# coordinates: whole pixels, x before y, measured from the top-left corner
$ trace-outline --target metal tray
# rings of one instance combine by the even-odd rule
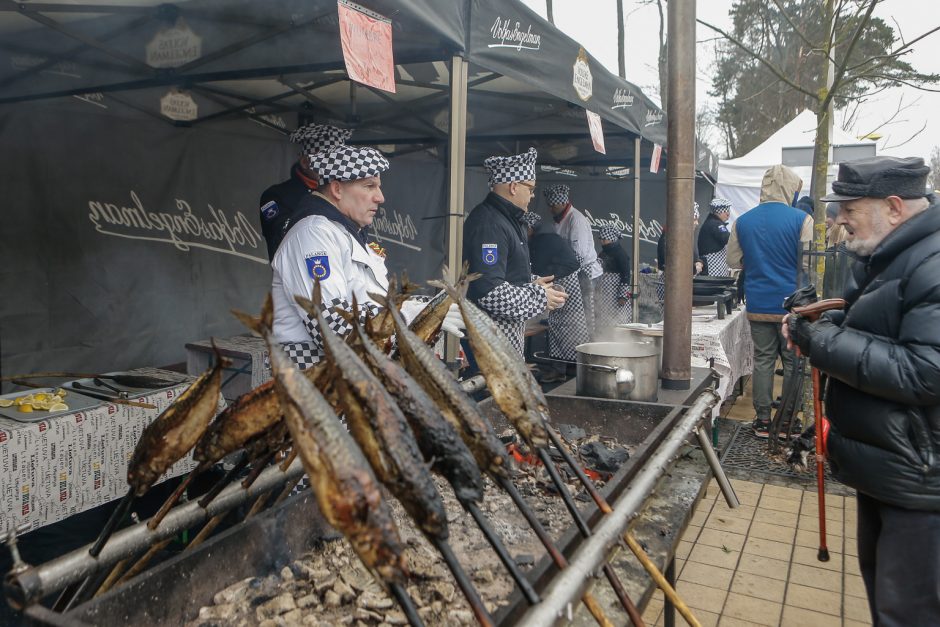
[[[109,388],[95,383],[93,378],[83,378],[63,384],[63,387],[67,388],[71,394],[73,392],[80,394],[87,392],[91,392],[110,399],[131,400],[153,393],[158,390],[178,385],[179,382],[167,381],[165,386],[158,388],[144,388],[132,387],[118,384],[109,379],[104,379],[105,383],[125,394],[120,394]],[[117,372],[105,373],[111,375],[122,374],[134,374],[136,373]],[[75,383],[79,384],[80,388],[75,387]],[[90,388],[86,390],[81,389],[81,387]]]
[[[85,396],[68,388],[64,401],[68,406],[67,410],[54,411],[36,410],[29,413],[19,412],[15,406],[0,409],[0,416],[19,422],[29,423],[38,422],[88,409],[101,404],[101,400]],[[12,399],[30,394],[45,393],[52,393],[58,388],[48,387],[33,389],[0,395],[4,399]]]

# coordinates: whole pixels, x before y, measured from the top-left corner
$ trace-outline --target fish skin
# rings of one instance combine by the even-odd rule
[[[319,307],[315,307],[318,323],[324,331],[322,335],[326,354],[343,376],[333,380],[340,392],[347,422],[353,437],[362,449],[379,479],[402,504],[421,531],[433,538],[444,540],[448,538],[447,517],[442,497],[424,463],[404,415],[378,379],[345,341],[328,329]],[[315,288],[314,305],[319,297],[319,284]],[[353,312],[358,308],[354,300]]]
[[[447,479],[461,503],[482,501],[484,486],[482,475],[471,452],[452,425],[445,419],[425,391],[400,364],[393,361],[369,340],[363,329],[358,324],[354,326],[352,345],[372,371],[382,382],[395,400],[411,427],[426,462],[431,462],[433,470]]]
[[[463,391],[453,376],[428,346],[409,330],[400,312],[391,312],[395,323],[398,352],[406,371],[415,379],[437,406],[446,420],[453,426],[470,449],[481,469],[485,472],[499,478],[509,478],[509,459],[504,447],[490,424],[480,412],[476,405]],[[383,298],[374,294],[373,298]]]
[[[383,499],[378,483],[365,458],[328,403],[313,384],[286,355],[271,334],[272,307],[269,294],[259,322],[243,314],[235,313],[245,324],[260,334],[268,344],[276,390],[282,403],[285,420],[309,478],[321,512],[326,520],[348,539],[362,562],[382,585],[405,582],[407,572],[402,543],[388,505]]]
[[[247,392],[236,399],[219,415],[196,445],[193,454],[193,459],[198,462],[212,464],[242,447],[247,442],[273,426],[282,419],[283,413],[274,386],[273,379]]]
[[[201,375],[172,403],[152,422],[144,429],[133,452],[128,466],[127,479],[136,496],[141,496],[175,463],[186,455],[203,435],[217,410],[221,387],[221,371],[232,363],[220,355],[217,350],[215,364]]]
[[[549,445],[545,424],[547,413],[547,403],[539,385],[535,381],[528,369],[489,315],[478,308],[445,280],[431,283],[441,285],[457,303],[463,317],[466,329],[466,334],[475,358],[496,404],[529,446],[541,449]]]

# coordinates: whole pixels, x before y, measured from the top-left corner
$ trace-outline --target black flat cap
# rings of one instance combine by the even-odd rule
[[[885,198],[889,196],[897,196],[903,198],[918,198],[926,196],[926,180],[930,170],[925,164],[923,159],[914,157],[902,158],[879,156],[840,163],[837,180],[832,183],[833,193],[827,195],[820,200],[827,202],[839,202],[853,200],[864,197]]]

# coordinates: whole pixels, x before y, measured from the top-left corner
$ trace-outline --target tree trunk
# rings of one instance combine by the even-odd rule
[[[625,60],[625,28],[624,19],[623,0],[617,0],[616,7],[617,5],[618,44],[618,61],[619,77],[626,79]]]

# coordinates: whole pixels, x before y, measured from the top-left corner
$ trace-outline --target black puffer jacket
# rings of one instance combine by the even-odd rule
[[[830,375],[826,413],[832,425],[828,440],[829,454],[835,475],[843,482],[872,497],[895,506],[915,510],[940,511],[940,203],[934,202],[926,211],[908,220],[885,238],[869,259],[857,262],[846,289],[847,311],[827,314],[812,337],[810,356],[812,364]]]

